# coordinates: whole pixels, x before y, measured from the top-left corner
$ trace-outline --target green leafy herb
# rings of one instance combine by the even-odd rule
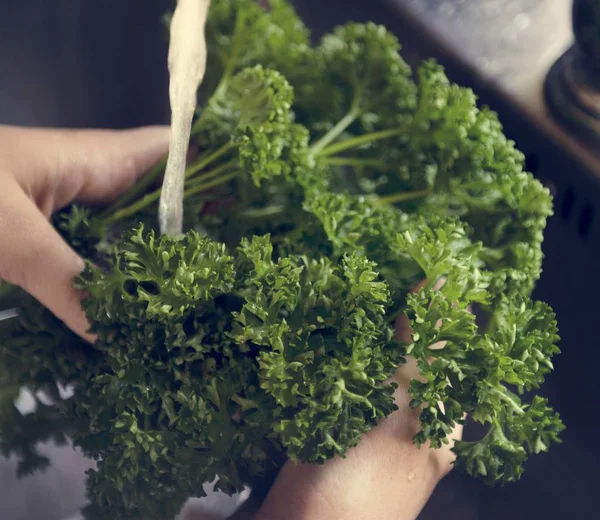
[[[287,459],[318,464],[353,449],[364,434],[395,410],[393,375],[409,355],[415,358],[422,377],[410,384],[411,406],[419,410],[421,427],[413,442],[437,448],[451,441],[451,431],[468,416],[488,427],[482,439],[455,443],[456,467],[490,484],[518,481],[528,456],[548,450],[565,426],[537,391],[552,368],[559,338],[553,310],[530,296],[541,269],[543,232],[553,204],[548,191],[524,169],[524,157],[506,137],[494,112],[478,106],[474,92],[451,83],[437,63],[426,61],[413,74],[399,55],[399,41],[381,25],[350,23],[336,29],[315,46],[288,1],[271,0],[266,9],[252,0],[214,0],[207,25],[209,52],[205,105],[199,108],[191,138],[201,151],[185,172],[186,235],[177,239],[155,235],[162,163],[109,207],[100,211],[76,205],[53,217],[58,231],[88,262],[76,284],[86,295],[82,304],[98,341],[88,346],[32,298],[16,289],[0,285],[0,308],[17,307],[17,315],[0,322],[0,451],[18,457],[22,475],[44,467],[49,462],[35,449],[38,441],[72,442],[98,463],[89,473],[87,519],[160,520],[174,517],[188,497],[201,494],[206,481],[227,493],[269,484]],[[37,411],[23,417],[13,403],[22,387],[51,396],[52,404],[38,403]],[[393,322],[406,313],[413,329],[408,345],[394,340]],[[61,397],[58,387],[73,388],[72,396]]]

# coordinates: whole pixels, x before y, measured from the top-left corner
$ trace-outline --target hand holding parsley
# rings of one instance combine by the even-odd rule
[[[394,395],[398,409],[372,430],[364,435],[359,445],[348,453],[346,458],[335,458],[321,465],[287,463],[281,471],[270,492],[255,518],[257,520],[302,520],[317,519],[340,520],[351,518],[358,520],[415,520],[438,483],[451,469],[455,456],[451,449],[455,442],[462,437],[462,425],[458,424],[450,435],[451,442],[438,450],[419,448],[413,443],[413,438],[420,429],[419,412],[409,407],[410,397],[408,391],[411,381],[420,377],[414,358],[410,360],[395,373],[394,380],[399,386]],[[398,334],[401,339],[410,341],[410,332],[407,321],[404,317],[398,320]]]
[[[466,415],[488,427],[482,439],[454,443],[455,467],[490,484],[519,481],[527,457],[547,450],[565,426],[537,391],[551,369],[559,338],[553,311],[530,296],[541,271],[543,232],[553,207],[550,193],[524,167],[524,157],[504,135],[495,113],[478,107],[472,91],[452,84],[434,61],[425,62],[413,73],[400,57],[398,40],[380,25],[347,23],[312,46],[307,31],[286,0],[271,0],[267,10],[252,0],[213,0],[207,24],[208,62],[203,106],[198,111],[191,138],[201,151],[186,171],[183,237],[156,235],[161,168],[157,167],[105,208],[75,205],[52,216],[57,230],[88,262],[74,284],[86,296],[82,304],[96,341],[92,349],[40,305],[18,292],[19,317],[0,324],[0,379],[5,382],[0,403],[0,448],[21,457],[23,472],[42,464],[33,444],[39,438],[69,438],[99,465],[89,473],[87,519],[162,520],[174,517],[188,498],[202,492],[202,483],[216,481],[215,488],[230,494],[248,485],[257,490],[289,478],[291,464],[308,463],[311,475],[330,475],[379,433],[375,427],[395,412],[419,417],[411,436],[419,457],[431,450],[448,450]],[[55,403],[23,421],[15,420],[12,402],[22,385],[56,396]],[[407,384],[409,400],[391,378],[413,358],[419,374]],[[411,338],[396,339],[393,323],[402,316],[411,323]],[[75,388],[72,398],[59,400],[56,384]],[[410,431],[414,421],[401,422]]]
[[[53,213],[74,201],[92,204],[106,204],[128,189],[140,176],[161,159],[167,150],[169,131],[164,127],[145,128],[128,131],[109,131],[28,129],[0,126],[0,184],[2,188],[0,195],[0,279],[21,287],[37,298],[76,332],[85,336],[89,326],[80,306],[80,296],[73,288],[72,279],[82,271],[85,262],[68,247],[48,221]]]

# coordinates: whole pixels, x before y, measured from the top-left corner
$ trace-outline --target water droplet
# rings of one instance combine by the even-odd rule
[[[18,316],[18,313],[16,309],[9,309],[11,310],[6,310],[0,311],[0,321],[10,319]]]
[[[19,395],[15,401],[14,404],[18,411],[23,415],[27,415],[35,412],[37,408],[37,403],[33,394],[30,390],[25,388],[21,388]]]
[[[61,399],[65,400],[68,399],[74,395],[74,387],[71,385],[67,385],[66,387],[59,383],[57,385]]]
[[[54,401],[48,395],[41,391],[37,391],[35,394],[36,398],[43,404],[47,406],[52,406],[54,405]]]

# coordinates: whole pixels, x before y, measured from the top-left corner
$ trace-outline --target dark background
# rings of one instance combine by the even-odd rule
[[[9,124],[76,127],[106,127],[117,128],[168,122],[168,111],[166,55],[167,51],[160,19],[171,3],[165,0],[0,0],[0,123]]]
[[[0,124],[120,128],[168,122],[166,44],[159,19],[171,1],[164,0],[0,0]],[[545,269],[537,294],[556,308],[561,329],[563,354],[556,361],[557,371],[549,377],[546,391],[568,425],[563,444],[552,448],[549,454],[531,458],[522,482],[502,489],[487,489],[478,483],[454,473],[442,483],[422,515],[423,519],[467,520],[474,519],[528,519],[598,518],[596,492],[599,483],[600,459],[597,439],[600,428],[597,402],[599,354],[597,346],[596,323],[599,319],[597,263],[597,245],[591,245],[565,224],[574,202],[567,191],[548,227]],[[399,35],[410,61],[445,54],[406,20],[385,9],[375,0],[297,0],[298,9],[318,35],[336,23],[349,19],[383,22]],[[499,111],[508,130],[521,124],[518,115],[495,105],[493,99],[480,92],[486,102]],[[469,85],[471,78],[448,60],[451,77]],[[570,165],[556,160],[556,168],[565,171]],[[537,154],[553,154],[552,149],[536,149]],[[530,155],[530,166],[535,170],[536,156]],[[568,174],[576,176],[578,172],[574,169]]]

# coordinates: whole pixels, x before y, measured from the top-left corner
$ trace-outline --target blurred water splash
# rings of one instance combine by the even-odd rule
[[[6,310],[0,311],[0,321],[16,317],[18,314],[16,309],[10,309]]]

